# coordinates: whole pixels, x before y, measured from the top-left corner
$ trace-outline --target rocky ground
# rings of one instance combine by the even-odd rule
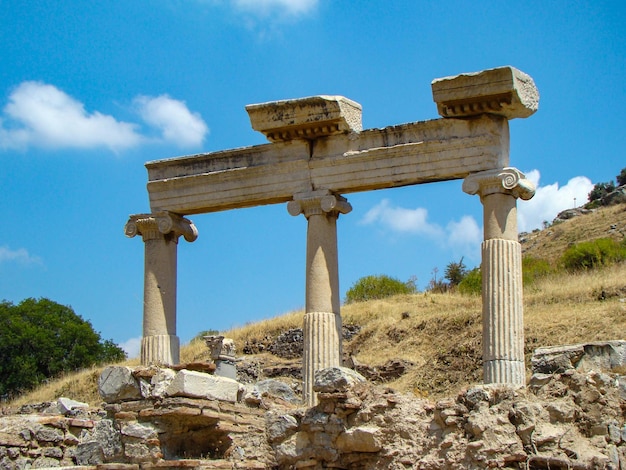
[[[101,390],[107,403],[98,409],[86,409],[80,403],[62,402],[27,406],[0,417],[0,469],[49,468],[63,466],[79,466],[83,469],[120,470],[192,468],[197,469],[228,468],[458,469],[507,468],[530,469],[626,469],[626,378],[626,342],[617,341],[538,350],[533,358],[533,376],[525,389],[480,385],[461,392],[455,397],[432,402],[373,384],[356,371],[346,368],[326,369],[317,375],[315,388],[319,402],[315,407],[303,408],[293,390],[282,382],[269,379],[250,385],[198,371],[145,368],[114,368],[101,378]]]

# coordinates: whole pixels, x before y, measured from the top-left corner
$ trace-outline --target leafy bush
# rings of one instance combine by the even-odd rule
[[[37,300],[29,298],[16,305],[6,301],[0,302],[0,370],[0,398],[6,398],[31,388],[47,379],[58,375],[63,372],[72,371],[100,363],[121,361],[126,358],[125,352],[110,340],[102,341],[99,333],[95,332],[89,322],[84,320],[70,308],[44,298]]]
[[[482,276],[480,268],[474,268],[465,274],[465,275],[458,285],[458,289],[460,293],[464,294],[473,295],[480,295],[482,291]]]
[[[535,282],[538,278],[544,277],[551,273],[553,270],[548,261],[541,259],[527,256],[522,258],[523,285],[529,285]]]
[[[617,182],[617,183],[619,186],[626,185],[626,168],[623,168],[620,173],[616,178]]]
[[[604,238],[586,242],[582,242],[572,246],[565,251],[560,260],[562,266],[569,271],[576,271],[595,268],[612,264],[612,263],[626,259],[626,245],[622,242],[621,244],[610,238]]]
[[[605,196],[615,190],[615,185],[611,180],[610,182],[600,183],[596,183],[591,191],[588,195],[588,199],[590,203],[596,200],[601,200]]]
[[[379,299],[400,294],[411,294],[416,292],[416,288],[414,279],[404,282],[386,275],[372,275],[363,277],[356,281],[354,285],[347,291],[345,303],[349,303],[365,301],[375,299]]]

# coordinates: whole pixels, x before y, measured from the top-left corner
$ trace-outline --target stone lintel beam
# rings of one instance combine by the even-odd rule
[[[247,105],[246,109],[250,118],[252,128],[264,134],[270,142],[277,142],[298,139],[312,140],[321,137],[343,133],[358,132],[362,131],[362,108],[360,104],[342,96],[330,96],[323,95],[303,98]]]
[[[528,117],[537,111],[539,102],[539,94],[532,78],[514,67],[506,66],[473,73],[468,73],[436,79],[431,83],[433,99],[436,103],[440,115],[447,118],[454,117],[458,118],[478,115],[487,113],[501,115],[508,119]]]
[[[380,129],[371,129],[356,133],[330,136],[316,140],[311,156],[308,141],[302,139],[147,163],[150,206],[153,211],[169,211],[181,214],[201,213],[287,202],[296,194],[323,188],[337,194],[344,194],[431,182],[465,178],[470,173],[505,167],[509,164],[509,136],[508,121],[501,116],[484,115],[471,119],[440,119],[403,124]]]
[[[198,232],[193,222],[179,215],[165,211],[155,213],[131,215],[125,226],[125,235],[130,238],[134,238],[138,234],[142,236],[144,242],[150,240],[162,237],[171,237],[173,241],[177,243],[178,237],[183,236],[187,242],[194,242],[198,236]]]

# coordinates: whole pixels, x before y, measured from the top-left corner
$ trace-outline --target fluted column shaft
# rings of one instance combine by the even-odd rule
[[[484,225],[484,241],[482,245],[483,352],[483,377],[485,383],[499,383],[521,386],[525,385],[523,314],[523,287],[522,280],[521,247],[518,241],[516,203],[516,198],[530,199],[534,194],[534,187],[521,172],[513,168],[505,168],[496,170],[477,173],[467,177],[463,185],[464,191],[473,194],[479,194],[483,205]]]
[[[145,244],[144,283],[143,324],[143,335],[141,347],[141,361],[142,365],[157,364],[172,365],[178,363],[180,346],[176,331],[177,248],[178,239],[182,234],[189,242],[197,239],[197,231],[190,221],[174,214],[166,213],[157,214],[143,214],[131,216],[125,228],[126,236],[133,237],[140,233]]]
[[[296,196],[288,205],[288,210],[291,215],[304,214],[308,221],[307,234],[306,278],[306,299],[303,326],[304,345],[303,358],[303,400],[309,406],[313,406],[316,400],[313,388],[315,372],[322,369],[341,365],[342,351],[341,338],[340,294],[339,290],[336,222],[339,214],[349,212],[352,208],[343,197],[331,194],[325,190]]]

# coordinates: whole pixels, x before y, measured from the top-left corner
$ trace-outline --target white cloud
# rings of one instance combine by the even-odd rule
[[[431,224],[427,221],[428,211],[424,208],[409,209],[398,207],[393,207],[390,203],[388,199],[384,199],[368,211],[363,218],[361,223],[366,224],[378,223],[387,228],[395,232],[425,235],[433,237],[437,237],[441,235],[443,231],[437,224]]]
[[[138,337],[134,338],[131,338],[118,345],[126,352],[128,358],[130,359],[138,357],[140,353],[141,343],[142,337]]]
[[[143,144],[164,142],[173,143],[181,147],[193,147],[201,145],[208,131],[208,127],[198,113],[191,112],[184,102],[176,100],[166,95],[155,97],[138,96],[135,100],[136,110],[145,123],[156,130],[161,136],[157,139],[149,138],[141,132],[141,126],[137,123],[119,121],[112,116],[103,114],[97,111],[87,113],[84,104],[52,85],[39,82],[29,81],[22,83],[13,90],[0,118],[0,149],[23,149],[33,146],[45,148],[73,148],[84,149],[104,147],[116,152]]]
[[[206,124],[198,113],[193,113],[189,110],[184,102],[173,99],[166,95],[161,95],[157,97],[139,96],[134,101],[138,108],[139,114],[146,123],[160,130],[164,140],[174,143],[182,147],[189,147],[198,146],[203,143],[205,137],[209,130]]]
[[[593,184],[586,176],[577,176],[569,180],[564,186],[560,187],[558,182],[550,185],[542,186],[539,185],[540,177],[540,173],[537,169],[526,173],[527,178],[534,182],[537,188],[535,196],[530,201],[518,201],[518,227],[520,232],[528,231],[542,227],[544,221],[551,222],[556,216],[560,212],[567,209],[582,205],[587,202],[588,194],[593,188]]]
[[[451,221],[446,225],[445,229],[439,225],[428,221],[428,211],[424,208],[407,209],[393,206],[388,199],[384,199],[365,214],[360,223],[365,224],[378,224],[383,228],[393,232],[424,236],[453,251],[455,256],[466,255],[471,259],[478,259],[480,243],[482,239],[481,229],[473,217],[464,215],[459,221]]]
[[[15,262],[23,265],[42,264],[42,260],[39,257],[29,254],[27,250],[22,248],[15,250],[10,249],[7,245],[3,246],[0,246],[0,264],[6,262]]]
[[[27,147],[32,145],[55,148],[87,148],[104,146],[116,150],[127,148],[139,144],[142,140],[135,124],[117,121],[114,117],[95,112],[87,114],[84,105],[52,85],[32,81],[28,81],[20,84],[9,96],[9,102],[4,109],[4,113],[14,125],[0,131],[0,146],[7,148]]]
[[[237,9],[263,16],[268,16],[271,14],[278,14],[282,16],[299,16],[307,13],[313,10],[318,5],[318,0],[233,0],[232,2]]]

